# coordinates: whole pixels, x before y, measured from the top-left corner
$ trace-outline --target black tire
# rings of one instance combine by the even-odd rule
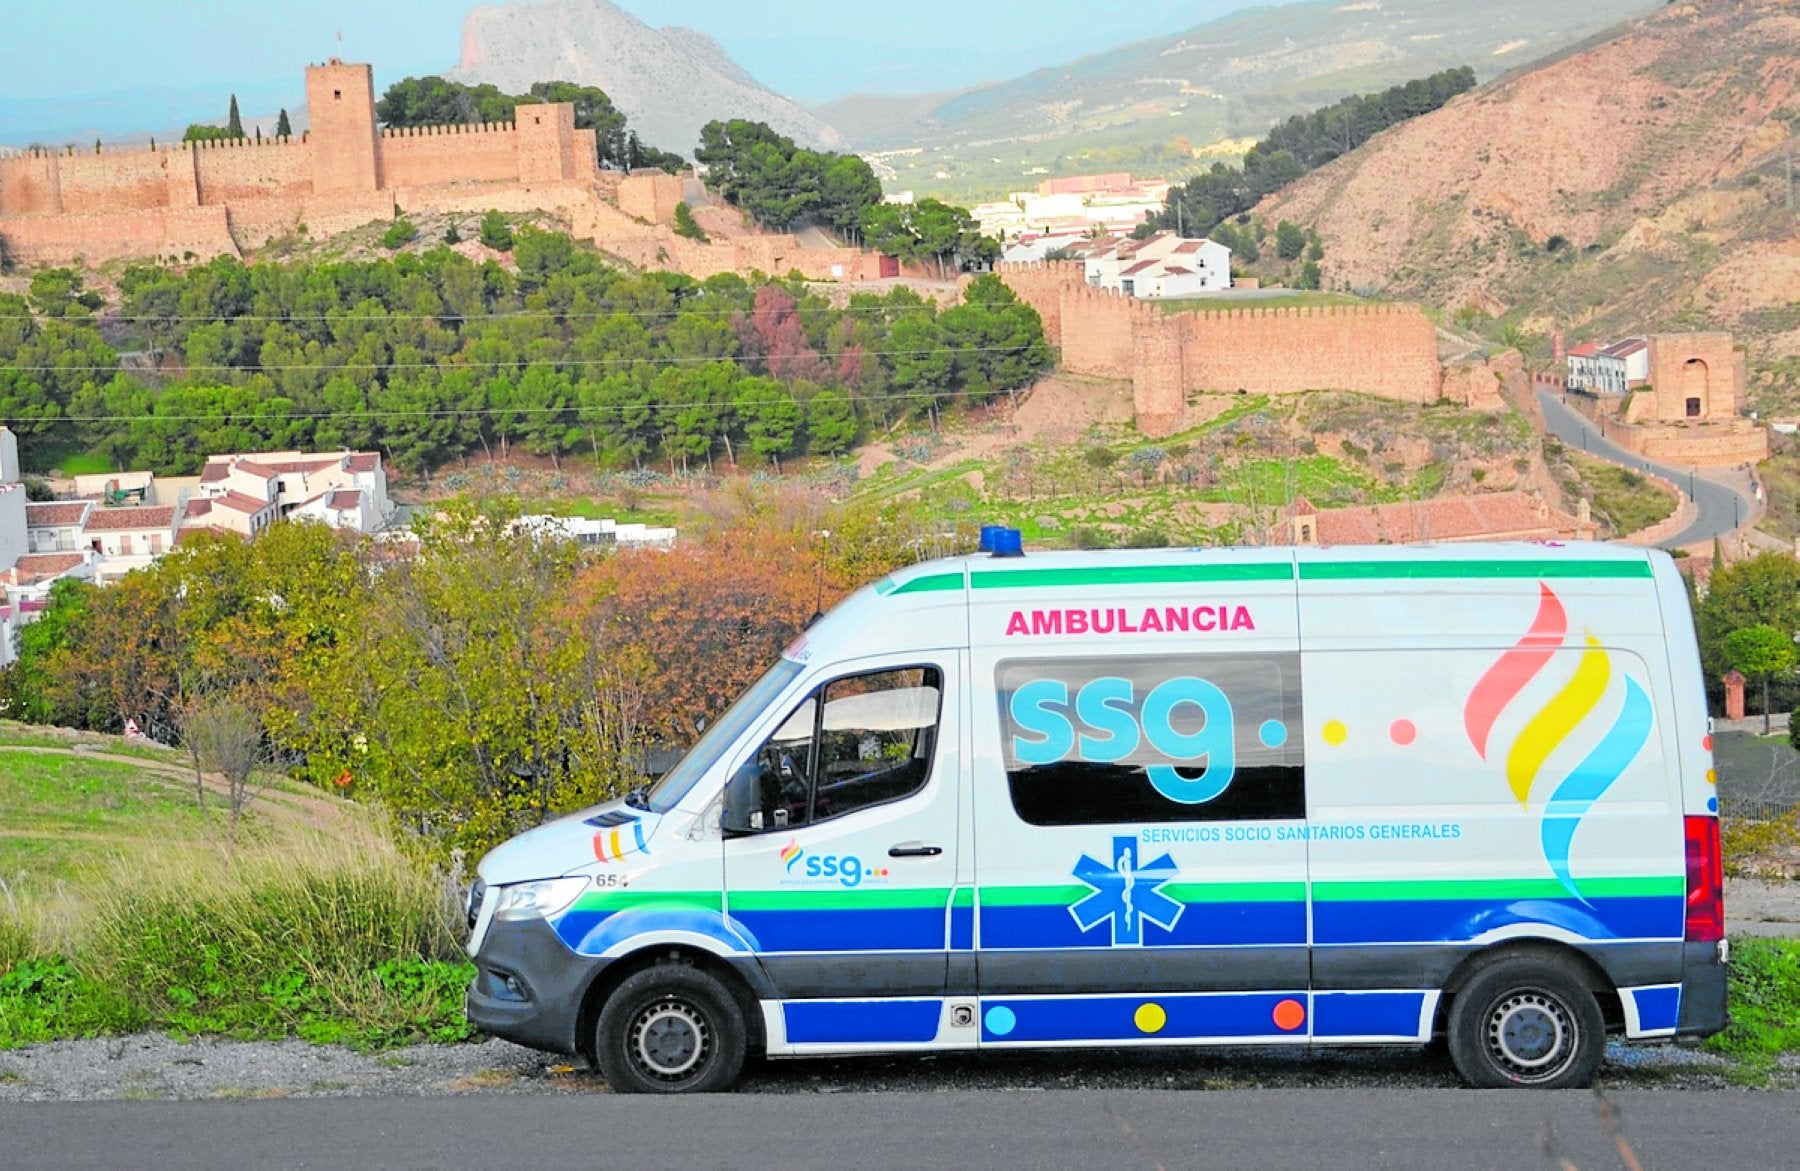
[[[598,1067],[614,1091],[624,1093],[697,1093],[725,1091],[735,1083],[746,1061],[747,1035],[741,1010],[728,989],[718,979],[691,965],[665,961],[626,978],[607,1000],[596,1024],[595,1049]]]
[[[1455,995],[1446,1025],[1450,1057],[1465,1081],[1474,1088],[1532,1088],[1555,1089],[1585,1087],[1590,1083],[1604,1055],[1605,1029],[1599,1004],[1578,973],[1565,965],[1545,958],[1519,957],[1499,961],[1485,968]]]

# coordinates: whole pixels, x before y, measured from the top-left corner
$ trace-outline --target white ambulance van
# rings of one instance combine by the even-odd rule
[[[1473,1086],[1577,1087],[1591,1079],[1609,1032],[1633,1041],[1709,1035],[1726,1024],[1721,856],[1709,723],[1686,589],[1665,553],[1588,543],[979,556],[921,565],[863,589],[813,625],[654,788],[522,834],[487,855],[470,895],[471,1020],[484,1031],[543,1049],[589,1056],[618,1091],[710,1091],[730,1086],[750,1052],[786,1056],[1093,1046],[1421,1045],[1440,1038]]]

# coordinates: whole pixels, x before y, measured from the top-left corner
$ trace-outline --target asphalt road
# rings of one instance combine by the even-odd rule
[[[1538,393],[1548,431],[1571,447],[1635,470],[1646,470],[1662,476],[1685,491],[1692,490],[1699,513],[1690,526],[1661,543],[1661,547],[1672,548],[1703,542],[1732,532],[1752,515],[1752,504],[1729,487],[1692,475],[1690,469],[1648,461],[1621,448],[1606,439],[1586,418],[1567,406],[1555,394],[1540,389]]]
[[[476,1166],[880,1168],[885,1167],[1177,1168],[1194,1167],[1365,1168],[1611,1168],[1623,1165],[1592,1094],[1443,1090],[1311,1089],[1190,1092],[907,1093],[690,1098],[536,1097],[36,1104],[0,1107],[0,1162],[9,1167],[258,1167]],[[1800,1146],[1800,1093],[1616,1091],[1606,1098],[1633,1153],[1648,1168],[1792,1166]]]

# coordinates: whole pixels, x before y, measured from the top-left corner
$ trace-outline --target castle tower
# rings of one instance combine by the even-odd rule
[[[519,105],[515,111],[515,129],[520,177],[523,182],[550,182],[572,180],[577,177],[574,150],[574,107],[572,103]]]
[[[308,137],[313,167],[313,182],[315,194],[378,191],[380,182],[371,66],[364,64],[345,64],[333,59],[324,65],[307,67],[306,85],[310,126]]]

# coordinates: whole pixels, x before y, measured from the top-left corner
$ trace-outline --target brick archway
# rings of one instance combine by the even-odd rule
[[[1681,365],[1678,398],[1681,404],[1683,418],[1704,418],[1710,415],[1710,388],[1711,372],[1706,362],[1699,358],[1690,358]]]

